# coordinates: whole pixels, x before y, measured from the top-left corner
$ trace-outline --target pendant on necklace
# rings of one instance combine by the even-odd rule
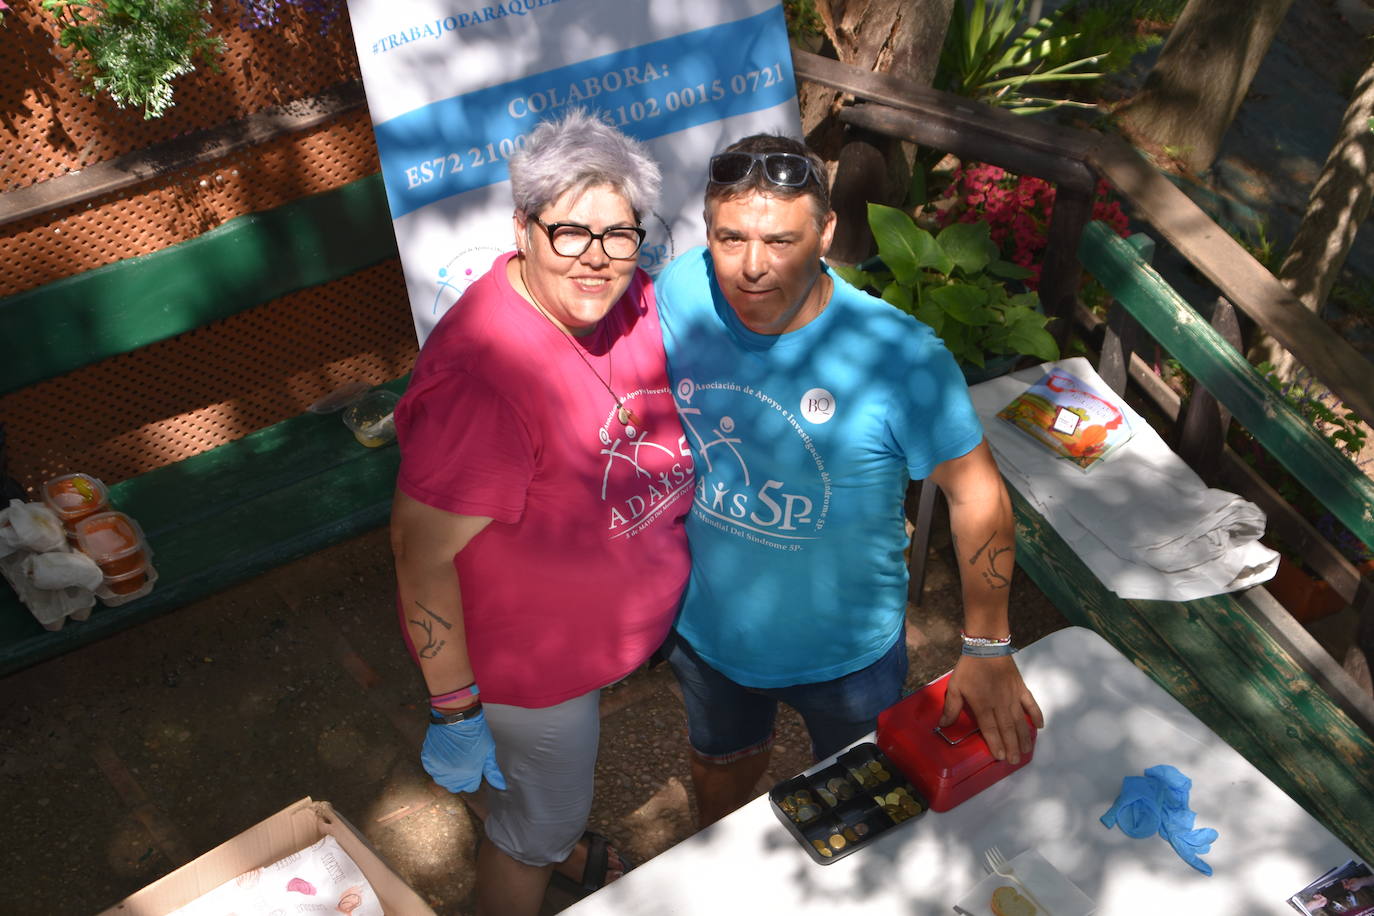
[[[633,411],[622,404],[618,406],[617,416],[622,425],[629,426],[640,426],[640,420]]]

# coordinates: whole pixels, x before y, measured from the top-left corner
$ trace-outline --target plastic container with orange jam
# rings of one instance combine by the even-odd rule
[[[70,536],[75,534],[75,526],[83,519],[109,509],[108,489],[101,480],[83,473],[73,473],[52,478],[42,486],[42,501],[61,519]]]
[[[147,565],[146,543],[141,530],[136,521],[124,513],[116,511],[107,511],[88,516],[78,521],[75,527],[78,547],[99,565],[107,577],[124,575],[140,569]]]
[[[156,579],[156,574],[151,564],[151,551],[136,521],[122,512],[108,511],[86,517],[76,524],[77,546],[95,561],[105,574],[104,582],[96,593],[107,606],[132,600],[148,593]]]

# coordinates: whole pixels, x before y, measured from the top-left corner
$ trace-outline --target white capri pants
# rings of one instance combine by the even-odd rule
[[[535,709],[499,704],[484,704],[485,715],[495,741],[497,762],[509,787],[502,792],[483,783],[481,799],[489,811],[484,828],[489,841],[516,860],[531,866],[553,865],[566,859],[584,832],[591,808],[600,726],[599,689],[551,707]]]

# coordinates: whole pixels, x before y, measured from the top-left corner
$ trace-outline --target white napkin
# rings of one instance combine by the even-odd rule
[[[1008,864],[1016,877],[1044,907],[1036,916],[1088,916],[1095,911],[1095,902],[1035,850],[1028,850],[1011,859]],[[1011,886],[1020,891],[1013,880],[991,873],[960,899],[954,908],[955,912],[969,916],[993,916],[990,903],[993,892],[999,887]]]
[[[1054,365],[1062,368],[1108,395],[1110,391],[1085,358],[1077,357],[1012,374],[970,388],[973,401],[1002,472],[1110,589],[1123,598],[1184,601],[1251,587],[1273,577],[1279,555],[1257,542],[1266,522],[1262,509],[1232,493],[1209,488],[1129,405],[1116,399],[1135,432],[1129,441],[1087,472],[1060,459],[995,414]]]

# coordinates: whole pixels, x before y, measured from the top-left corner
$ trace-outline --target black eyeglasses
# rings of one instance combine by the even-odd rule
[[[577,257],[582,255],[594,241],[600,241],[603,251],[608,258],[615,260],[630,260],[635,258],[647,232],[641,227],[612,227],[601,233],[593,233],[589,227],[580,224],[563,222],[547,224],[537,217],[531,216],[532,221],[544,229],[556,254],[566,257]]]
[[[762,164],[764,178],[776,185],[792,188],[804,187],[814,176],[819,184],[819,179],[810,160],[802,155],[778,152],[767,153],[725,152],[713,156],[709,161],[709,182],[717,184],[733,184],[744,180],[752,171],[756,163]]]

